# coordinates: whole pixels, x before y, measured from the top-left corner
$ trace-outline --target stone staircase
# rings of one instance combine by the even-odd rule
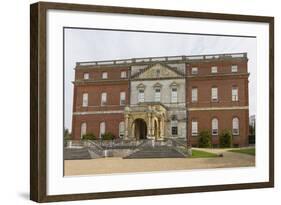
[[[64,160],[74,160],[87,159],[91,159],[90,152],[89,154],[88,148],[64,148]]]
[[[185,158],[185,155],[179,152],[172,147],[166,146],[157,146],[153,147],[143,147],[131,154],[123,158],[126,159],[133,159],[150,158]]]

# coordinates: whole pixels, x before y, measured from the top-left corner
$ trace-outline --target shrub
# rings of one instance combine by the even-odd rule
[[[88,133],[82,136],[82,140],[96,140],[97,139],[95,135],[91,133]]]
[[[201,131],[199,134],[199,141],[198,146],[201,148],[207,148],[211,147],[211,135],[209,131]]]
[[[64,132],[64,140],[71,140],[71,132],[70,134],[68,129],[65,129]]]
[[[219,138],[219,142],[220,148],[228,148],[232,146],[232,135],[230,131],[228,130],[224,130],[221,134],[220,132]]]
[[[113,140],[115,137],[112,133],[108,132],[103,134],[102,134],[101,138],[103,139],[101,140]]]

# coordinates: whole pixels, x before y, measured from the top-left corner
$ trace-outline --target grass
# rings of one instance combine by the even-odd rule
[[[238,153],[244,154],[246,154],[250,155],[255,156],[255,148],[243,148],[239,149],[233,149],[228,151]]]
[[[213,153],[208,152],[199,150],[196,150],[192,149],[192,154],[191,158],[207,158],[218,157],[218,155]]]

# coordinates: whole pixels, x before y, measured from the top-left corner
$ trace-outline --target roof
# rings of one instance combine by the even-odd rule
[[[191,55],[185,56],[187,55],[177,56],[171,56],[151,57],[139,58],[119,59],[110,60],[96,61],[86,61],[78,62],[77,61],[76,66],[101,66],[122,65],[143,64],[155,63],[159,62],[158,63],[162,62],[163,63],[182,62],[186,62],[199,61],[206,60],[227,59],[236,59],[247,58],[247,53],[245,52],[243,53],[231,53],[217,54],[197,55]]]

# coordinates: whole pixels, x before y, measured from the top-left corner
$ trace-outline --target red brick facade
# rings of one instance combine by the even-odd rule
[[[197,146],[198,138],[194,133],[192,136],[192,121],[196,121],[198,126],[198,132],[204,130],[208,130],[212,132],[212,119],[218,119],[218,134],[224,130],[233,130],[233,119],[238,117],[239,123],[239,133],[233,134],[233,144],[236,146],[244,146],[248,145],[249,106],[248,99],[248,83],[247,58],[245,53],[241,56],[236,57],[229,55],[215,55],[208,59],[206,55],[201,59],[188,60],[184,57],[182,61],[172,63],[184,63],[186,67],[185,73],[186,79],[186,90],[187,130],[187,139],[192,146]],[[112,132],[117,138],[119,135],[119,126],[120,122],[124,122],[124,111],[125,105],[130,105],[130,70],[133,65],[139,65],[132,60],[130,63],[121,63],[120,65],[114,62],[108,65],[104,65],[95,63],[91,65],[85,65],[78,63],[75,72],[73,104],[72,134],[75,139],[80,139],[81,135],[81,127],[82,123],[87,123],[86,132],[99,136],[100,130],[100,123],[105,121],[105,126],[106,132]],[[196,101],[192,101],[192,89],[197,88],[197,97]],[[212,88],[217,88],[217,100],[212,100]],[[215,147],[218,143],[218,135],[212,135],[212,143]],[[120,104],[120,93],[125,91],[125,102]],[[102,105],[101,100],[102,93],[107,93],[106,103]],[[88,96],[87,101],[87,106],[83,106],[83,95],[85,92]],[[233,97],[233,89],[237,89],[237,96]],[[192,72],[192,68],[197,68],[197,72]],[[150,61],[150,65],[155,62]]]

